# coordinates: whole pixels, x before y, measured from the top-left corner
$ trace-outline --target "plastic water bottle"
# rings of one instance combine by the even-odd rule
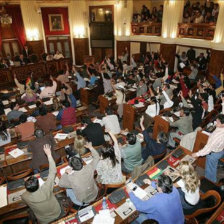
[[[102,209],[104,210],[108,208],[108,205],[105,197],[103,197],[102,204]]]

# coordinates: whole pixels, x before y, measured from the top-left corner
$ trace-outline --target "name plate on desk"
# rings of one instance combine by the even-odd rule
[[[136,210],[136,209],[133,203],[128,203],[126,202],[120,206],[116,209],[115,210],[118,215],[124,220],[125,219],[135,212]]]

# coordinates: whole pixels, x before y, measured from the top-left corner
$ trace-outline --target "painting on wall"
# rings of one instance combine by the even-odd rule
[[[51,14],[47,15],[49,16],[49,25],[50,31],[64,31],[64,27],[63,16],[62,14]]]

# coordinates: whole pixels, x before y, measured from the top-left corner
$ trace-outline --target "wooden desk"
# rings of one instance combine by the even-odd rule
[[[216,210],[212,216],[206,221],[206,224],[213,224],[224,223],[224,201]],[[220,222],[214,222],[218,220]]]
[[[194,153],[199,151],[200,150],[207,144],[207,139],[208,141],[209,136],[203,133],[201,132],[203,131],[198,131],[197,133],[195,142],[193,150]],[[198,166],[204,169],[205,167],[205,163],[206,157],[204,156],[205,157],[201,157],[197,158],[197,166]]]
[[[100,94],[100,86],[97,86],[92,89],[88,88],[81,88],[80,91],[80,100],[83,105],[88,105],[92,103],[97,101],[98,97]]]

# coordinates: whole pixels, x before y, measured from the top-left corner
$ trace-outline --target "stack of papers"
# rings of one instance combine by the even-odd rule
[[[18,111],[27,112],[27,110],[23,107],[18,109],[20,110]]]
[[[0,208],[6,206],[7,204],[7,186],[6,185],[4,186],[0,186]]]
[[[100,213],[95,216],[93,221],[92,224],[114,224],[115,220],[115,219],[111,217],[110,210],[108,209],[104,209],[106,210],[101,210],[98,212]]]
[[[36,107],[36,105],[34,104],[29,106],[28,105],[29,109],[37,108]]]
[[[9,104],[9,101],[8,100],[4,100],[3,102],[2,100],[3,105],[5,105]]]
[[[13,150],[8,153],[14,158],[16,158],[24,154],[24,151],[21,150],[17,148]]]
[[[67,138],[68,134],[62,133],[58,133],[53,137],[59,140],[65,140]]]
[[[6,116],[11,110],[10,108],[7,108],[5,109],[4,110]]]
[[[137,108],[145,107],[144,106],[144,105],[141,101],[140,103],[133,105]]]
[[[52,98],[48,101],[44,102],[45,105],[52,105],[53,103],[53,98]]]

